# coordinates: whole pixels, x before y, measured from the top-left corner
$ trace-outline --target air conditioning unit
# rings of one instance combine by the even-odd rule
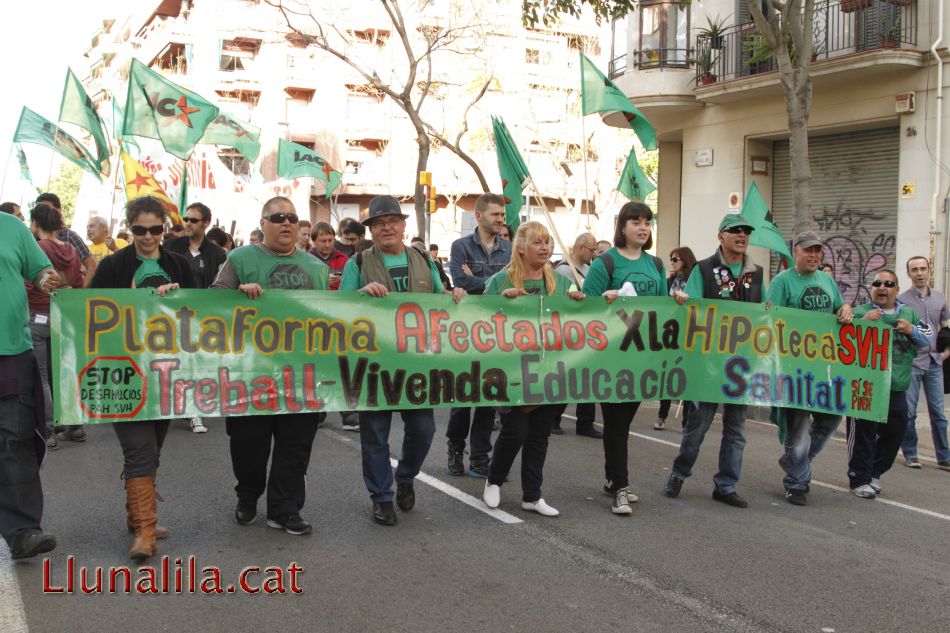
[[[911,113],[915,113],[915,92],[906,92],[895,95],[895,110],[897,114]]]

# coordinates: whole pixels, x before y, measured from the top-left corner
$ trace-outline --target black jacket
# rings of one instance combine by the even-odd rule
[[[209,288],[215,279],[220,268],[227,259],[226,252],[216,244],[205,238],[199,248],[199,257],[193,257],[190,252],[189,237],[183,236],[164,241],[162,245],[166,250],[182,255],[190,265],[194,278],[196,288]]]
[[[142,263],[137,259],[134,244],[130,245],[102,259],[97,267],[91,283],[91,288],[131,288],[135,272]],[[167,251],[164,247],[160,245],[158,263],[169,276],[173,283],[177,283],[183,288],[196,288],[195,280],[187,260],[181,255]]]

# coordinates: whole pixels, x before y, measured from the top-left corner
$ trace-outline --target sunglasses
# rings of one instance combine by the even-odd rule
[[[736,234],[751,235],[752,229],[748,227],[743,227],[733,227],[725,229],[725,232],[732,234]]]
[[[133,234],[137,236],[143,236],[148,233],[154,236],[161,236],[164,232],[164,227],[161,225],[154,225],[150,227],[146,227],[139,225],[134,225],[129,228]]]
[[[889,280],[885,281],[880,280],[876,280],[871,283],[872,287],[878,288],[882,286],[886,288],[894,288],[898,286],[897,282]]]
[[[292,213],[287,214],[283,213],[275,213],[262,218],[274,224],[282,224],[286,221],[288,221],[292,224],[297,224],[299,221],[299,215]]]
[[[676,263],[681,261],[683,260],[679,257],[675,256],[671,256],[670,259],[670,260],[672,263]]]
[[[183,220],[188,223],[197,224],[202,222],[203,221],[201,218],[185,217],[184,216]]]

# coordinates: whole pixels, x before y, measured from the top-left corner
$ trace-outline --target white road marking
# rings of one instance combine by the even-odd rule
[[[523,520],[502,510],[489,508],[479,499],[461,490],[425,473],[420,472],[416,479],[459,501],[503,523],[510,524],[521,524]],[[344,444],[357,445],[357,442],[334,431],[327,429],[320,429]],[[398,461],[390,457],[390,462],[394,468],[398,465]]]
[[[874,500],[879,503],[910,511],[941,520],[950,521],[950,515],[944,514],[923,508],[886,499],[879,496]],[[678,449],[680,445],[676,443],[665,440],[648,435],[638,433],[631,431],[629,435],[657,443],[673,447]],[[815,480],[811,480],[811,484],[822,487],[846,493],[850,493],[849,489],[839,486]],[[576,417],[566,414],[562,414],[564,417],[576,420]],[[595,422],[595,424],[602,427],[602,422]],[[772,426],[770,423],[766,426]]]
[[[14,570],[14,564],[10,557],[9,551],[5,543],[0,543],[0,631],[7,633],[27,633],[28,629],[21,597]]]

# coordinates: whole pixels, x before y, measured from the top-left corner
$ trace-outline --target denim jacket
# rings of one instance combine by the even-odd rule
[[[486,281],[492,276],[508,265],[511,257],[511,242],[496,237],[491,253],[487,251],[479,239],[477,230],[470,235],[458,239],[452,242],[449,265],[450,272],[454,286],[463,288],[470,294],[482,294],[484,290]],[[462,271],[462,264],[467,265],[473,274],[469,275]]]

